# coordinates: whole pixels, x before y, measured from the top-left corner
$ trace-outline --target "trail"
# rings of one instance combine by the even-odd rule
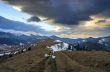
[[[44,72],[57,72],[56,61],[50,57],[49,58],[46,63]]]
[[[57,72],[56,61],[57,60],[50,58],[52,57],[49,57],[42,59],[42,61],[41,61],[33,67],[31,68],[29,72]]]
[[[46,61],[49,59],[47,58],[43,58],[45,59],[41,59],[43,60],[38,63],[38,64],[31,68],[29,72],[44,72]]]

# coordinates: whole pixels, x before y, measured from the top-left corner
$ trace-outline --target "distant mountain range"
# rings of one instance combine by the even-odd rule
[[[110,51],[110,37],[109,36],[107,37],[93,38],[92,37],[84,39],[82,38],[76,39],[62,38],[55,36],[46,37],[48,36],[33,35],[28,36],[26,35],[16,35],[11,33],[1,32],[0,33],[0,44],[15,45],[20,45],[20,43],[27,44],[29,43],[38,42],[45,39],[49,38],[57,40],[61,40],[63,42],[70,44],[78,43],[80,46],[87,46],[89,49],[94,50],[98,50],[96,51],[100,50],[103,50]]]
[[[15,45],[17,45],[21,43],[28,44],[26,43],[31,43],[37,41],[39,41],[43,39],[49,38],[57,40],[60,40],[64,42],[69,44],[78,43],[82,46],[85,45],[89,47],[90,49],[101,50],[105,50],[103,49],[110,51],[110,36],[106,37],[93,38],[91,37],[83,39],[83,38],[74,39],[66,38],[61,38],[56,36],[52,36],[48,37],[46,36],[34,35],[32,34],[28,36],[24,34],[19,34],[21,35],[17,34],[19,35],[13,33],[13,34],[9,32],[1,31],[0,32],[0,44]],[[40,31],[38,32],[42,31],[42,30],[35,26],[31,25],[16,21],[10,20],[0,16],[0,28],[5,29],[12,29],[18,31],[25,31],[23,32],[28,31]]]
[[[94,37],[84,38],[86,39],[82,38],[74,39],[66,38],[62,38],[55,36],[51,36],[50,38],[58,40],[60,40],[66,43],[71,44],[77,43],[81,45],[79,46],[86,46],[91,49],[96,50],[103,50],[110,51],[110,36],[106,37],[92,38]]]
[[[17,45],[21,43],[26,43],[24,44],[28,43],[38,41],[42,39],[45,39],[47,37],[45,36],[41,36],[37,34],[33,34],[35,31],[35,33],[38,32],[39,32],[39,33],[43,31],[43,30],[36,26],[31,25],[23,23],[24,22],[20,22],[7,19],[1,16],[0,15],[0,44],[14,45],[12,44],[16,45],[17,43]],[[30,34],[31,35],[27,35],[23,33],[27,33],[28,31]],[[11,30],[9,31],[7,33],[7,30]],[[1,31],[2,28],[4,30]],[[16,33],[17,32],[19,33]]]
[[[48,38],[45,36],[33,35],[29,36],[25,35],[16,35],[9,33],[4,32],[0,32],[0,44],[14,45],[19,45],[21,43],[27,44],[28,43],[40,41],[42,39]]]

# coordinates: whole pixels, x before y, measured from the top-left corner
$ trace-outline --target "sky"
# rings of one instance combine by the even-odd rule
[[[24,22],[24,23],[33,25],[37,27],[39,27],[44,30],[46,30],[44,31],[50,34],[48,35],[56,35],[61,37],[72,38],[82,38],[93,37],[97,37],[110,36],[110,13],[110,0],[1,0],[0,3],[0,16],[2,16],[9,19],[16,21]],[[42,32],[41,34],[43,34]]]

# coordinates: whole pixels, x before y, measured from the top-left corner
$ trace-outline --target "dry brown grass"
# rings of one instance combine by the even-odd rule
[[[53,40],[49,39],[44,41],[39,42],[37,46],[33,47],[32,46],[32,50],[24,53],[20,54],[8,59],[0,64],[0,72],[110,72],[110,53],[106,52],[97,51],[96,53],[95,51],[89,52],[78,51],[74,52],[70,51],[57,52],[55,53],[56,57],[56,60],[52,60],[49,56],[49,58],[45,58],[44,55],[44,54],[49,52],[49,51],[46,47],[46,46],[50,46],[50,45],[54,44]]]
[[[0,72],[28,72],[32,70],[29,70],[33,68],[32,67],[36,66],[36,65],[40,63],[38,62],[40,62],[44,59],[44,55],[46,52],[47,54],[49,50],[45,48],[46,46],[52,44],[53,42],[53,40],[48,40],[38,43],[38,45],[37,46],[32,48],[32,50],[25,53],[20,54],[8,59],[4,62],[0,64]]]
[[[101,51],[92,51],[88,52],[84,51],[86,52],[82,51],[78,51],[74,52],[62,52],[65,53],[67,55],[73,60],[84,66],[90,67],[93,68],[102,70],[106,72],[106,71],[109,72],[110,72],[110,53]]]

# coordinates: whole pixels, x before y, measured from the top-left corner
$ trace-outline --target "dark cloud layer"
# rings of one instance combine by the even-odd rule
[[[26,21],[31,22],[40,22],[41,21],[40,18],[36,16],[33,16],[31,17]]]
[[[9,4],[18,6],[22,6],[22,10],[25,12],[29,13],[29,14],[37,16],[38,14],[38,16],[42,16],[54,19],[56,23],[69,24],[77,24],[81,21],[83,21],[90,20],[90,16],[93,15],[100,14],[106,16],[108,16],[110,11],[110,0],[4,0],[2,1],[7,1]]]

